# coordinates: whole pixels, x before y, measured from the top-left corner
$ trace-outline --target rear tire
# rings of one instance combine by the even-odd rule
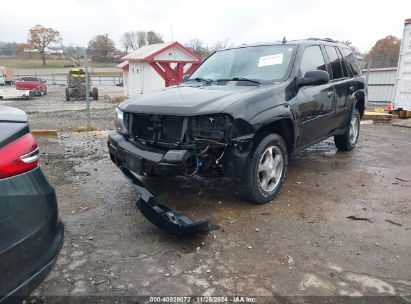
[[[97,88],[93,88],[92,92],[93,98],[96,102],[97,101],[99,97],[98,94],[98,89]]]
[[[342,151],[350,151],[354,149],[358,141],[359,134],[360,128],[360,116],[359,112],[357,108],[354,108],[347,126],[345,133],[341,135],[338,135],[334,136],[334,141],[337,148]]]
[[[65,88],[65,97],[66,101],[70,101],[70,95],[69,88]]]
[[[283,184],[288,164],[288,154],[286,145],[282,137],[277,134],[269,134],[260,140],[252,153],[246,174],[245,180],[244,195],[253,202],[259,204],[263,204],[272,201],[279,192]]]
[[[26,99],[28,100],[32,100],[33,98],[33,93],[34,92],[30,91],[29,94]]]

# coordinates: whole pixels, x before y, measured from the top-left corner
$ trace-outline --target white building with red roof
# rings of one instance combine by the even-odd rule
[[[144,93],[161,89],[165,87],[175,85],[181,82],[184,74],[191,74],[197,67],[201,61],[200,57],[189,49],[177,42],[163,43],[148,45],[142,47],[128,54],[122,58],[123,62],[116,66],[123,70],[123,75],[124,95],[128,97],[136,96]]]

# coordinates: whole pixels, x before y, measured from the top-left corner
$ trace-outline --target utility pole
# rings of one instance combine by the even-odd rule
[[[91,126],[90,109],[89,90],[89,80],[88,65],[87,50],[85,50],[84,53],[85,68],[86,80],[85,89],[87,109],[86,111],[87,113],[87,130],[89,131]]]

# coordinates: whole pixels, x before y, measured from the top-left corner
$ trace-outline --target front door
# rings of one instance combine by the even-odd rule
[[[334,89],[332,83],[328,83],[323,85],[301,87],[297,95],[299,120],[301,129],[300,136],[298,140],[297,147],[302,147],[310,144],[326,136],[331,130],[330,124],[332,124],[335,108]],[[327,67],[321,47],[318,45],[313,45],[305,48],[301,60],[299,71],[299,76],[303,77],[307,71],[322,70],[327,71]]]

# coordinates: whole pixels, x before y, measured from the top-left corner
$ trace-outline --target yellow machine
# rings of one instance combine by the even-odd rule
[[[90,74],[88,78],[88,83],[86,84],[86,74],[84,68],[72,68],[69,72],[67,79],[67,86],[65,89],[65,96],[67,101],[70,101],[71,98],[77,99],[85,99],[86,95],[86,86],[87,84],[90,96],[95,100],[98,100],[98,89],[95,87],[91,89],[91,79]]]

